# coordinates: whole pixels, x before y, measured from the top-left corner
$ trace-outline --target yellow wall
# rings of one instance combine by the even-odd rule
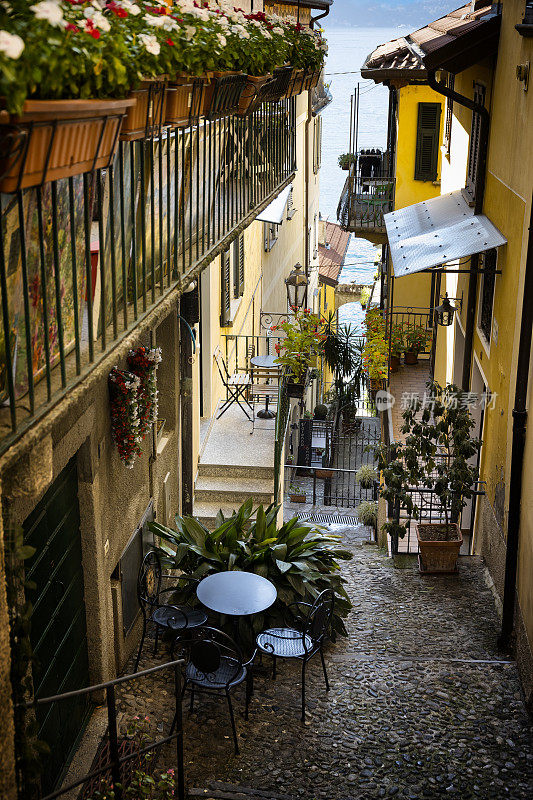
[[[414,179],[417,135],[418,104],[422,102],[441,103],[441,140],[443,131],[444,111],[443,98],[426,85],[408,85],[400,88],[398,92],[396,167],[395,209],[399,209],[440,195],[441,155],[439,150],[437,181],[422,181]],[[394,283],[394,306],[429,308],[431,276],[425,273],[402,278]]]

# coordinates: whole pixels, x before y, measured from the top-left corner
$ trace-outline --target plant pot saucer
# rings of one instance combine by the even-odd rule
[[[445,575],[458,574],[459,570],[458,565],[452,570],[446,570],[448,571],[440,570],[429,570],[424,568],[420,552],[418,555],[418,560],[419,570],[421,574],[432,575]]]

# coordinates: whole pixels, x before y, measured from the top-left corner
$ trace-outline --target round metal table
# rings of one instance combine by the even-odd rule
[[[267,370],[265,371],[279,372],[280,368],[280,365],[275,363],[277,356],[273,355],[267,355],[265,356],[255,356],[250,359],[252,365],[260,369]],[[277,415],[268,409],[269,403],[269,395],[266,393],[265,400],[265,409],[261,409],[257,414],[258,417],[262,419],[272,419]]]
[[[265,578],[256,574],[242,571],[233,570],[213,574],[203,579],[197,587],[197,597],[202,604],[212,610],[222,614],[236,616],[244,616],[256,614],[269,608],[277,598],[277,591],[274,585]]]

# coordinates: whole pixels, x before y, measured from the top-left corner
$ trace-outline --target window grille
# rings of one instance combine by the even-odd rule
[[[495,248],[486,252],[482,258],[482,264],[484,269],[481,293],[481,299],[479,323],[479,327],[487,342],[490,343],[491,339],[493,312],[493,305],[496,271],[497,252]]]

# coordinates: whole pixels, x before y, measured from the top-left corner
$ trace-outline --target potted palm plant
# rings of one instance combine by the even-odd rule
[[[382,472],[383,482],[380,492],[397,510],[395,519],[383,527],[389,534],[403,536],[406,532],[405,525],[400,524],[398,510],[403,507],[408,516],[418,521],[417,534],[420,552],[420,570],[425,573],[454,572],[462,541],[462,535],[459,523],[461,510],[472,493],[477,474],[471,460],[479,451],[480,441],[470,436],[474,424],[462,391],[452,384],[443,388],[434,382],[427,382],[431,403],[423,405],[419,398],[403,412],[403,430],[406,435],[404,444],[396,443],[391,449],[383,447],[379,448],[379,466]],[[413,498],[419,490],[432,492],[437,498],[440,508],[437,522],[426,520]]]
[[[428,330],[421,326],[415,326],[406,330],[404,337],[404,359],[406,365],[414,365],[418,363],[418,357],[420,353],[427,345],[430,335]]]

